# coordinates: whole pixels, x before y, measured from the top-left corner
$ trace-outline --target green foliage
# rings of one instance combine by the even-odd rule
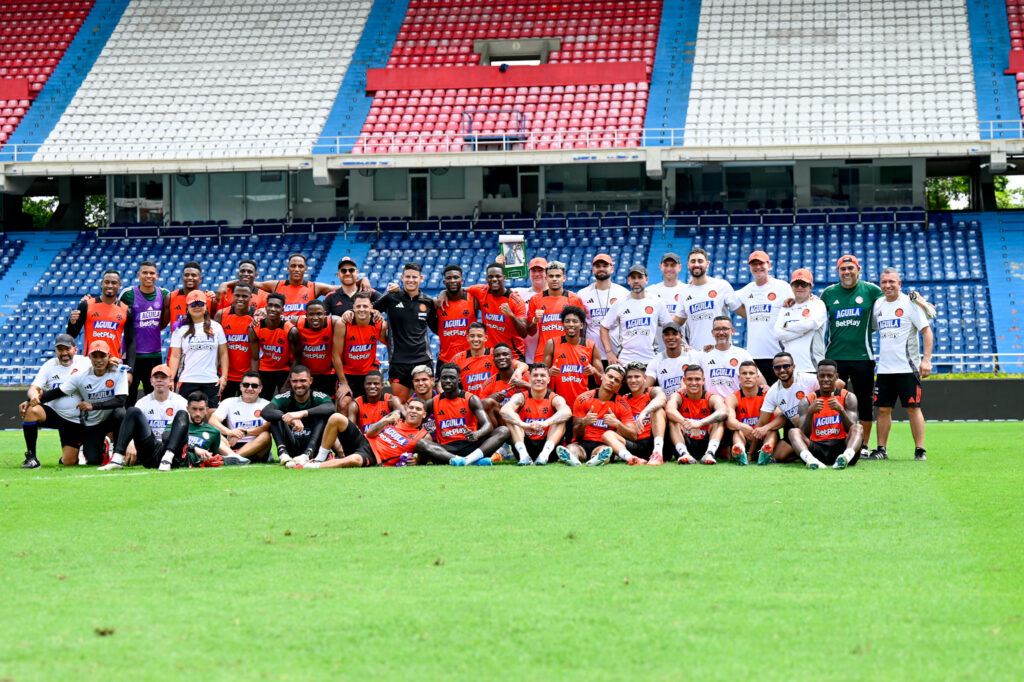
[[[136,469],[104,475],[91,469],[56,467],[59,445],[52,430],[40,434],[40,471],[21,471],[21,434],[0,434],[0,507],[5,524],[0,561],[0,677],[16,680],[131,679],[588,680],[1024,680],[1024,588],[1019,560],[1024,550],[1024,514],[1019,503],[1024,461],[1017,446],[1024,435],[1020,422],[985,424],[928,424],[929,462],[914,462],[908,425],[895,424],[889,443],[890,460],[863,462],[845,471],[808,471],[801,466],[629,467],[620,464],[595,469],[492,467],[290,471],[278,466],[157,472]]]
[[[24,197],[22,201],[22,211],[32,217],[32,225],[34,229],[45,229],[48,225],[59,203],[57,197]]]
[[[106,227],[108,222],[107,205],[107,198],[105,194],[99,195],[86,196],[85,216],[85,227],[93,229],[101,227]]]
[[[1008,189],[1009,177],[1002,175],[993,177],[995,188],[996,201],[998,209],[1015,209],[1024,208],[1024,188]]]

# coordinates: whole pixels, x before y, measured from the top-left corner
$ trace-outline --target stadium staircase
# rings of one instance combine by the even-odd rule
[[[1021,308],[1024,303],[1024,232],[1024,214],[1015,213],[983,214],[968,214],[963,217],[981,222],[993,321],[993,328],[996,350],[1000,353],[1024,354],[1024,337],[1021,330],[1021,323],[1024,318]],[[1014,364],[1007,363],[1002,366],[1003,371],[1019,373],[1024,372],[1024,363]]]
[[[370,111],[372,99],[367,97],[367,69],[382,67],[386,64],[408,7],[408,0],[375,0],[362,33],[323,129],[320,139],[314,147],[313,154],[333,154],[351,151],[355,138],[359,136],[361,127]],[[338,141],[337,137],[348,138]]]
[[[5,70],[14,75],[11,64],[21,61],[34,62],[31,87],[25,101],[10,114],[6,113],[7,123],[2,130],[13,123],[13,132],[0,132],[0,143],[7,142],[8,147],[0,150],[0,161],[15,159],[10,145],[29,145],[27,154],[33,156],[37,146],[43,142],[63,113],[114,29],[129,0],[92,0],[72,2],[41,2],[32,14],[36,17],[23,33],[9,36],[4,28],[4,43],[16,47],[19,39],[27,49],[27,58],[7,59],[10,53],[4,55]],[[23,118],[18,122],[18,111],[22,112]]]
[[[10,239],[21,246],[17,249],[17,255],[2,272],[0,279],[0,292],[4,301],[0,305],[0,339],[6,339],[6,334],[14,332],[9,324],[19,306],[26,298],[32,289],[41,279],[60,252],[70,246],[77,236],[77,232],[25,232],[3,235],[3,241],[10,244]],[[0,342],[0,347],[15,349],[14,345]],[[5,261],[7,252],[5,248]]]
[[[967,0],[970,39],[974,68],[974,76],[979,121],[994,121],[993,128],[980,130],[982,139],[1020,137],[1021,108],[1015,76],[1005,74],[1010,64],[1011,45],[1007,14],[1011,7],[1016,11],[1018,3],[1014,0]]]
[[[664,0],[645,122],[645,127],[648,131],[665,130],[664,134],[652,135],[649,131],[645,142],[649,146],[665,146],[682,143],[682,129],[686,122],[700,13],[701,0]],[[666,129],[680,129],[675,134]],[[678,140],[674,139],[673,134],[680,136]]]

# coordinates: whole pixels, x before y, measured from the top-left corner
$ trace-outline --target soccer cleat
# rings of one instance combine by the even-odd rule
[[[845,454],[840,454],[832,466],[833,469],[845,469],[848,463]]]
[[[286,466],[292,459],[288,453],[284,450],[279,449],[278,454],[278,460],[280,464]]]
[[[158,471],[167,472],[171,471],[171,461],[161,461],[158,467]]]
[[[295,462],[296,464],[300,464],[304,465],[310,461],[310,457],[306,454],[303,454],[291,459],[291,461]]]
[[[926,461],[927,459],[926,454],[926,450],[923,448],[917,447],[919,448],[915,448],[914,457],[915,461]]]
[[[570,466],[581,466],[581,464],[576,456],[573,455],[565,446],[559,445],[554,449],[560,461]]]
[[[490,458],[485,456],[473,462],[471,466],[491,466],[494,464]]]
[[[233,453],[223,457],[223,463],[225,466],[240,465],[248,465],[252,462],[250,460],[237,454]]]
[[[519,459],[517,463],[518,466],[530,466],[533,464],[533,460],[528,456]]]
[[[762,466],[770,464],[772,461],[772,454],[769,452],[765,452],[763,449],[758,452],[758,460],[757,464]]]
[[[875,456],[875,453],[871,451],[865,446],[860,449],[859,454],[859,459],[883,459],[879,456]]]
[[[717,461],[711,453],[706,453],[700,461],[701,464],[708,465],[713,465],[717,464]]]
[[[466,458],[462,457],[452,457],[449,463],[450,466],[454,466],[458,467],[467,466]]]
[[[612,448],[605,446],[598,449],[596,453],[588,460],[587,465],[591,467],[604,465],[610,458],[612,454]]]
[[[628,459],[628,465],[631,466],[646,465],[648,461],[646,461],[641,458],[635,456]]]
[[[35,454],[30,452],[25,452],[25,459],[21,467],[23,469],[35,469],[40,468],[41,465]]]
[[[746,451],[742,450],[735,458],[738,465],[742,466],[746,466],[750,463]]]
[[[548,464],[548,460],[544,457],[538,455],[537,459],[533,462],[535,466],[545,466]]]
[[[104,439],[104,448],[100,466],[104,466],[108,464],[112,461],[113,443],[108,435]]]
[[[647,465],[652,466],[657,466],[663,464],[663,456],[659,453],[653,453],[647,462]]]
[[[870,451],[870,453],[866,454],[867,448],[862,448],[860,458],[863,459],[884,460],[888,459],[886,448],[886,446],[879,446],[874,450]]]
[[[811,459],[806,463],[806,467],[810,470],[824,469],[825,465],[819,460],[811,456]]]
[[[123,465],[112,460],[111,461],[97,468],[98,471],[112,471],[124,469]]]
[[[678,464],[685,465],[696,464],[697,460],[693,456],[688,453],[685,453],[677,459]]]
[[[495,464],[499,461],[514,461],[515,456],[510,447],[507,444],[500,447],[495,454],[497,457],[497,461],[492,460]]]

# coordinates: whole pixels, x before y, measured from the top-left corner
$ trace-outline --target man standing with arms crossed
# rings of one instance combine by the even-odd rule
[[[670,315],[675,316],[680,315],[677,311],[687,284],[678,279],[681,268],[681,263],[678,254],[669,251],[662,256],[660,267],[663,277],[662,282],[648,286],[647,292],[656,296],[662,301]],[[657,351],[664,351],[663,339],[657,335],[656,340]]]
[[[797,372],[816,376],[817,364],[825,355],[824,331],[828,316],[824,301],[811,295],[813,284],[813,276],[809,269],[799,268],[792,273],[791,282],[795,303],[789,307],[783,307],[774,324],[774,332],[782,347],[795,362]]]
[[[908,295],[901,293],[901,278],[895,268],[887,267],[882,272],[879,283],[885,297],[874,302],[873,317],[880,339],[878,373],[876,378],[875,401],[878,411],[877,451],[872,452],[872,459],[887,459],[886,445],[891,427],[891,412],[898,397],[907,412],[915,445],[914,460],[926,461],[924,444],[925,421],[921,408],[921,379],[930,375],[934,335],[925,312]],[[918,340],[919,333],[923,341],[923,352]]]
[[[128,307],[130,314],[127,326],[132,326],[132,331],[125,343],[125,363],[130,368],[128,406],[136,405],[139,393],[138,389],[141,381],[143,395],[154,391],[150,379],[153,368],[162,363],[161,321],[164,299],[169,296],[168,290],[156,286],[158,275],[156,264],[151,261],[145,261],[140,264],[138,272],[139,284],[122,292],[119,300]]]
[[[412,390],[412,369],[419,364],[431,364],[428,330],[438,330],[435,300],[419,289],[423,279],[420,264],[411,262],[405,264],[401,277],[402,283],[401,289],[395,284],[390,285],[386,294],[374,304],[375,309],[386,315],[391,334],[389,378],[393,394],[403,403],[407,400]]]

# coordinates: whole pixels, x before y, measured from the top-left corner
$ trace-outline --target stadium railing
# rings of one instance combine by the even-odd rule
[[[742,126],[714,126],[692,125],[687,127],[630,129],[610,128],[574,131],[561,129],[495,131],[488,134],[488,141],[502,144],[504,150],[593,149],[631,149],[650,146],[783,146],[812,144],[953,142],[974,141],[998,133],[1000,138],[1024,140],[1024,121],[978,121],[978,136],[974,137],[973,122],[952,122],[889,126],[873,124],[858,125]],[[373,148],[373,153],[464,153],[473,151],[474,144],[461,133],[412,132],[366,133],[357,136],[322,137],[317,142],[308,137],[270,137],[212,140],[155,140],[143,143],[115,144],[84,141],[64,144],[29,143],[9,144],[4,147],[2,157],[6,162],[67,161],[72,162],[165,159],[202,159],[279,156],[284,157],[304,157],[310,154],[347,154],[360,145]],[[33,159],[42,150],[43,158]]]

